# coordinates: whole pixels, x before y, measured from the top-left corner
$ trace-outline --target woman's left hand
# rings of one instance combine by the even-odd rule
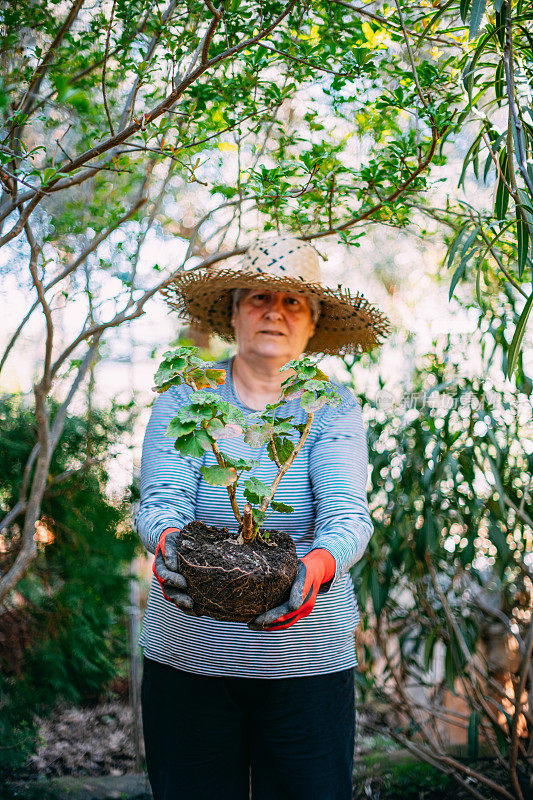
[[[250,629],[258,631],[275,631],[287,629],[312,612],[320,587],[331,580],[335,576],[336,564],[334,557],[326,549],[315,549],[299,560],[297,574],[291,589],[289,600],[285,603],[270,610],[254,618],[248,625]]]

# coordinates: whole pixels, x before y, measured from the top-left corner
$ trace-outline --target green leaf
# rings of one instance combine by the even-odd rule
[[[242,411],[236,407],[229,404],[227,404],[227,408],[224,409],[224,418],[226,422],[230,423],[230,422],[238,424],[244,428],[246,424],[246,418]]]
[[[326,403],[328,399],[326,396],[321,396],[315,397],[315,393],[305,390],[300,400],[301,407],[306,413],[311,414],[316,412],[322,408]]]
[[[473,39],[477,35],[485,10],[486,4],[486,0],[473,0],[469,27],[469,40]],[[462,0],[461,1],[461,7],[462,5]]]
[[[202,429],[199,429],[177,439],[174,446],[182,455],[197,458],[202,457],[205,451],[211,448],[211,440],[206,431]]]
[[[378,574],[375,569],[374,569],[371,575],[370,585],[370,589],[375,615],[379,617],[385,605],[388,595],[388,588],[380,582]]]
[[[527,259],[529,240],[529,232],[527,224],[518,210],[517,215],[517,229],[518,251],[518,270],[519,278],[521,279]]]
[[[176,439],[192,432],[196,427],[196,420],[182,421],[178,415],[171,420],[169,424],[165,435]]]
[[[429,669],[435,646],[438,640],[437,630],[432,630],[427,636],[424,643],[423,661],[426,672]]]
[[[256,529],[260,527],[264,521],[266,516],[266,513],[257,508],[252,508],[252,516]],[[268,538],[268,534],[267,532],[263,538]]]
[[[470,8],[471,0],[460,0],[460,13],[461,19],[463,23],[466,23],[466,20],[469,8]]]
[[[509,201],[509,192],[504,182],[509,182],[509,174],[507,153],[506,149],[502,149],[499,158],[501,172],[498,176],[498,180],[495,201],[495,215],[498,220],[504,220],[507,212]]]
[[[226,487],[236,482],[237,478],[237,471],[232,467],[226,468],[214,465],[215,466],[204,466],[200,468],[200,471],[208,483],[213,486],[221,486]]]
[[[290,513],[294,512],[294,508],[287,504],[277,501],[272,500],[270,503],[270,506],[273,511],[280,513],[290,514]]]
[[[466,269],[468,263],[476,254],[480,250],[479,245],[467,251],[463,256],[460,263],[452,277],[449,293],[449,299],[452,299],[455,289],[459,281],[462,277]],[[463,249],[463,253],[473,240],[477,234],[477,228],[468,238]]]
[[[270,439],[270,430],[265,431],[265,426],[257,424],[254,424],[247,429],[244,436],[244,440],[251,448],[258,449]]]
[[[475,709],[471,711],[468,727],[468,755],[470,759],[475,760],[479,757],[479,724],[477,711]]]
[[[154,378],[156,386],[160,387],[163,383],[168,384],[167,389],[174,381],[176,385],[180,385],[183,381],[180,373],[182,368],[171,362],[164,361],[159,367],[155,374]],[[183,366],[185,365],[185,361],[183,360]]]
[[[260,462],[254,459],[243,459],[241,458],[235,459],[229,456],[223,452],[222,454],[225,462],[229,466],[234,467],[238,471],[248,471],[258,466]]]
[[[455,687],[455,680],[457,673],[453,655],[453,645],[449,643],[446,647],[444,667],[445,675],[445,679],[449,689],[454,694],[456,694]]]
[[[290,439],[273,436],[275,449],[280,463],[283,464],[287,461],[292,454],[295,448],[294,444]],[[271,439],[268,444],[267,452],[271,460],[275,461],[273,448]]]
[[[508,353],[507,370],[507,377],[510,378],[515,368],[518,358],[522,341],[524,336],[533,301],[533,292],[528,298],[520,316]]]
[[[498,748],[503,757],[507,756],[508,748],[508,740],[505,734],[500,725],[495,722],[491,717],[487,717],[492,727],[496,737]]]
[[[489,529],[489,537],[496,547],[499,557],[504,563],[508,563],[511,559],[512,555],[506,535],[502,532],[496,524],[492,524]]]
[[[461,243],[463,237],[468,227],[468,222],[460,229],[449,250],[447,257],[446,264],[446,268],[449,269],[453,262],[457,251]]]
[[[233,423],[225,424],[218,418],[213,418],[209,423],[207,429],[210,435],[216,440],[224,440],[238,437],[242,435],[243,431],[241,426]]]
[[[271,493],[270,487],[260,480],[252,477],[245,480],[243,485],[245,489],[243,493],[246,500],[252,504],[260,504],[265,498],[270,497]]]

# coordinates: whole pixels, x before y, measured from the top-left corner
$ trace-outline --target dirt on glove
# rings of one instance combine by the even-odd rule
[[[297,573],[298,560],[293,539],[289,534],[278,530],[260,531],[254,542],[241,544],[237,542],[238,534],[225,528],[211,527],[194,520],[182,529],[177,541],[178,570],[187,580],[187,592],[193,599],[195,612],[221,621],[248,622],[258,615],[288,600],[291,588]]]

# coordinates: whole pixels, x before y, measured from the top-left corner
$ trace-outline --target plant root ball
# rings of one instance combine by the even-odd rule
[[[195,612],[221,621],[248,622],[258,615],[288,600],[291,586],[296,576],[298,560],[293,539],[286,533],[278,530],[262,531],[252,543],[237,544],[237,534],[225,528],[211,527],[194,520],[183,528],[178,538],[178,570],[187,580],[187,592],[193,599]]]

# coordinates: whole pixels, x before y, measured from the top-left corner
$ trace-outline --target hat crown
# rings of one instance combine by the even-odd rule
[[[320,283],[320,271],[319,258],[315,249],[309,244],[293,237],[277,237],[258,240],[249,247],[239,268],[244,272],[249,272],[281,278],[297,279],[305,283]]]

